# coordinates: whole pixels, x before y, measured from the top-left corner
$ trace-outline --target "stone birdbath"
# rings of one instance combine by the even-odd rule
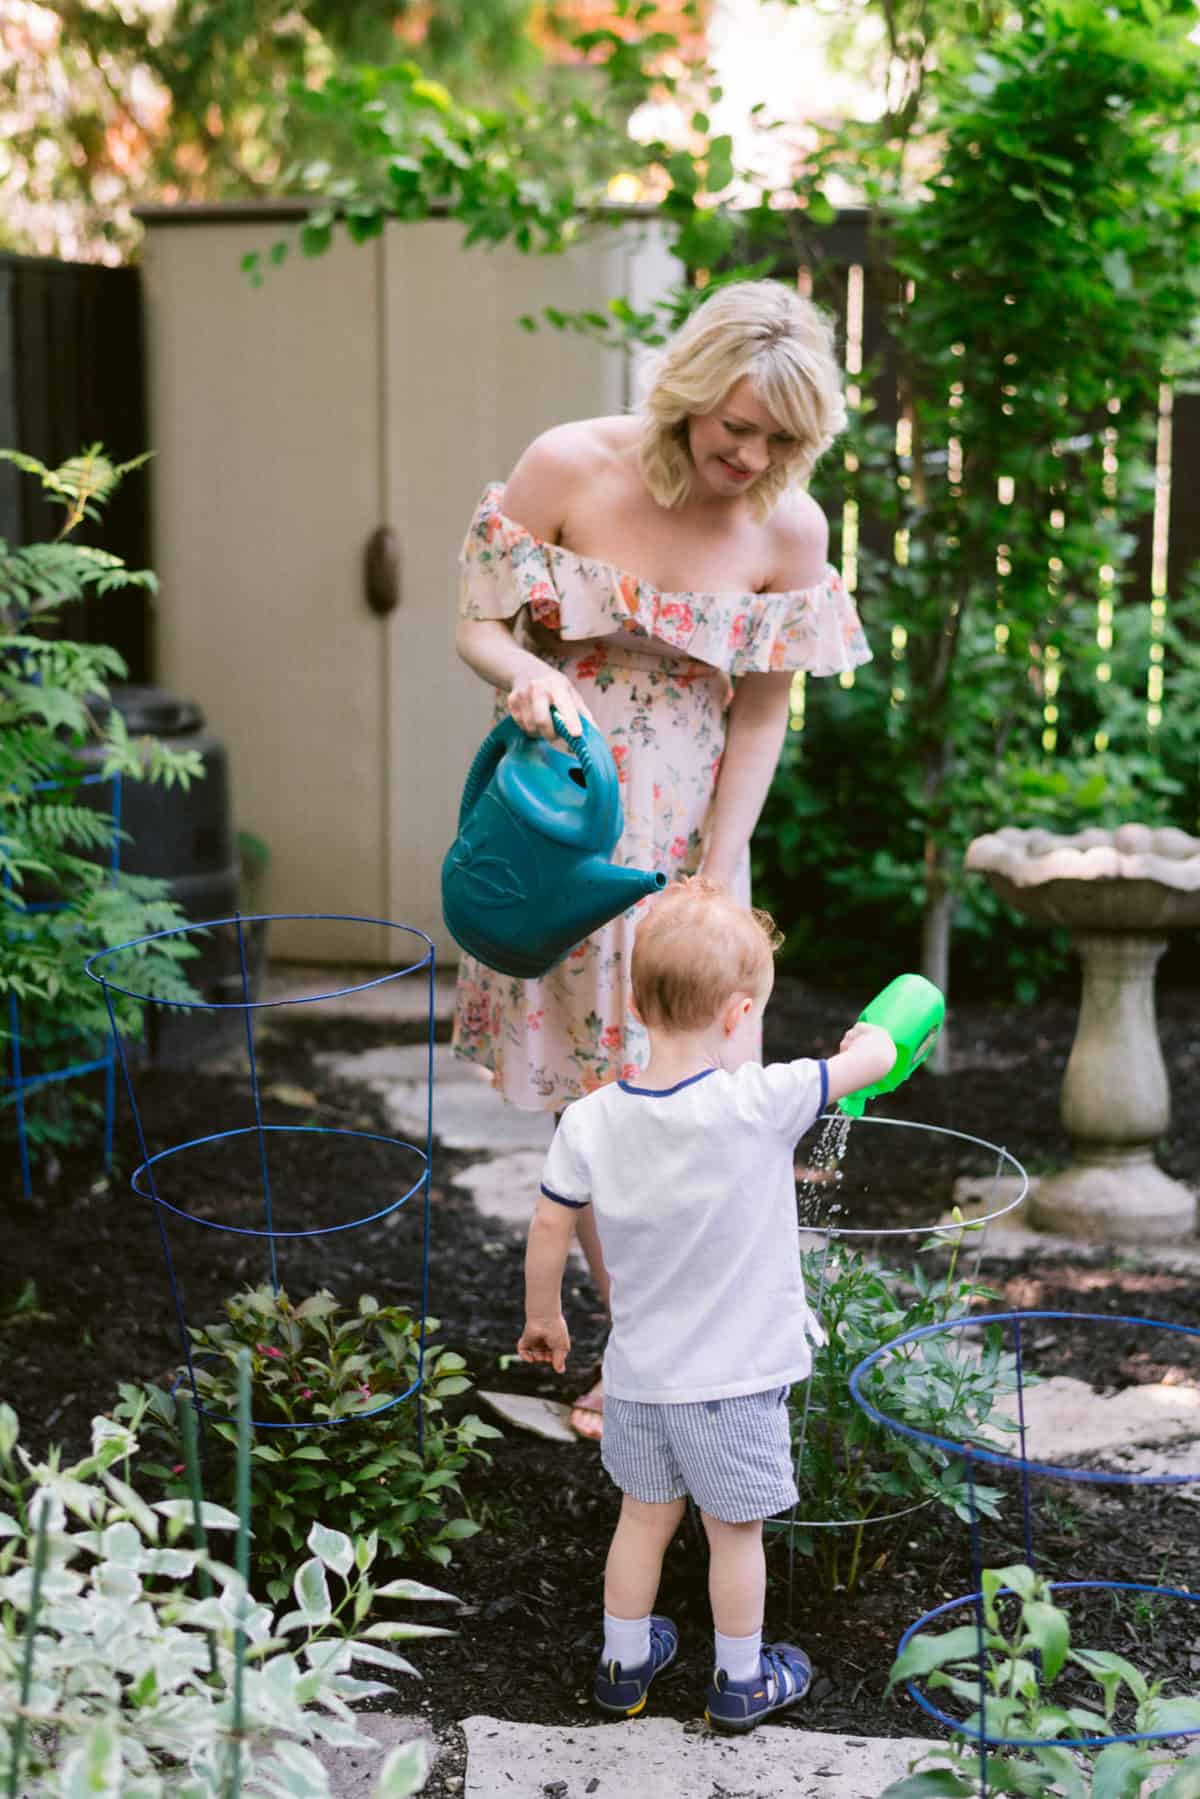
[[[1158,1168],[1152,1151],[1170,1127],[1169,1086],[1158,1035],[1154,993],[1155,973],[1170,931],[1200,925],[1200,840],[1176,829],[1127,824],[1112,832],[1092,828],[1070,835],[1008,827],[972,841],[965,866],[984,875],[1001,898],[1032,920],[1069,927],[1083,970],[1078,1026],[1062,1084],[1061,1115],[1072,1142],[1074,1160],[1066,1170],[1039,1181],[1030,1198],[1030,1219],[1041,1228],[1086,1240],[1130,1243],[1175,1242],[1196,1230],[1197,1196]]]

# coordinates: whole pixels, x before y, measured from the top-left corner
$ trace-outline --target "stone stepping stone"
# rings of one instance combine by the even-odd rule
[[[415,1714],[360,1713],[353,1718],[356,1729],[376,1742],[378,1750],[343,1748],[315,1741],[307,1746],[325,1768],[334,1799],[371,1799],[383,1761],[393,1748],[417,1738],[424,1738],[428,1747],[431,1765],[437,1750],[427,1720]],[[362,1670],[372,1676],[378,1671]]]
[[[535,1207],[542,1177],[545,1154],[541,1149],[519,1151],[473,1164],[455,1177],[455,1184],[464,1187],[470,1194],[478,1210],[484,1216],[526,1230]]]
[[[302,1016],[414,1021],[423,1021],[428,1015],[429,995],[427,970],[379,982],[386,970],[378,966],[362,967],[278,963],[270,967],[260,997],[265,1001],[310,1002]],[[434,1007],[436,1020],[450,1020],[454,1012],[455,977],[447,970],[435,978]],[[319,997],[356,987],[360,990],[313,1004]],[[398,943],[416,943],[395,933]]]
[[[1071,1377],[1055,1376],[1025,1390],[1026,1452],[1030,1459],[1054,1463],[1117,1452],[1130,1453],[1131,1445],[1158,1445],[1200,1438],[1200,1387],[1155,1383],[1132,1386],[1110,1395],[1099,1395],[1089,1384]],[[1015,1420],[1017,1413],[1017,1395],[1009,1394],[998,1401],[996,1408]],[[1017,1455],[1020,1441],[1015,1434],[1004,1433],[1002,1441],[1006,1453]],[[1200,1468],[1199,1449],[1192,1464]]]
[[[581,1440],[569,1426],[570,1405],[534,1396],[477,1390],[476,1397],[507,1422],[550,1441],[576,1443]]]
[[[887,1784],[907,1772],[910,1762],[929,1745],[927,1739],[848,1738],[765,1724],[740,1740],[718,1735],[699,1722],[703,1694],[697,1694],[697,1724],[654,1718],[572,1727],[546,1727],[477,1716],[464,1720],[468,1751],[464,1799],[614,1799],[767,1799],[876,1799]]]
[[[428,1066],[428,1048],[425,1044],[381,1045],[366,1051],[354,1053],[322,1053],[314,1057],[315,1064],[334,1076],[348,1081],[387,1085],[400,1081],[425,1083]],[[474,1088],[490,1089],[490,1078],[486,1071],[456,1056],[449,1046],[438,1044],[434,1046],[434,1085],[468,1083]]]
[[[505,1102],[492,1086],[488,1072],[455,1056],[448,1046],[434,1046],[434,1134],[446,1149],[499,1153],[548,1149],[555,1123],[551,1113],[522,1110]],[[324,1055],[315,1059],[326,1072],[338,1078],[367,1085],[383,1098],[389,1130],[404,1140],[419,1144],[424,1141],[428,1098],[428,1051],[424,1045],[384,1046],[354,1055]]]

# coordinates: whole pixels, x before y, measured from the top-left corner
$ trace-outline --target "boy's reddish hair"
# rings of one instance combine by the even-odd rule
[[[735,993],[759,994],[783,937],[767,912],[741,904],[727,889],[704,876],[693,876],[671,885],[646,905],[636,931],[631,968],[633,997],[646,1026],[684,1032],[701,1029],[713,1022],[727,1000]]]

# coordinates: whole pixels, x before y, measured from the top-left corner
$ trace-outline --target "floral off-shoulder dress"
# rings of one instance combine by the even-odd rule
[[[784,592],[664,592],[604,562],[540,540],[498,509],[503,487],[486,489],[461,550],[461,617],[515,620],[519,639],[574,683],[608,742],[619,771],[625,826],[613,859],[619,864],[674,874],[693,874],[702,862],[724,745],[731,680],[755,672],[801,670],[814,675],[836,675],[871,659],[853,602],[832,567],[818,587]],[[488,1067],[504,1097],[522,1108],[556,1110],[608,1080],[633,1077],[648,1054],[644,1029],[629,1012],[630,960],[638,906],[592,935],[539,981],[505,977],[464,954],[459,969],[453,1043],[458,1055]],[[749,900],[749,852],[734,883],[740,897]]]

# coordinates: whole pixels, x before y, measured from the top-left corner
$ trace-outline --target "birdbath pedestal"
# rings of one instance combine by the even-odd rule
[[[1083,969],[1078,1026],[1062,1084],[1061,1115],[1072,1142],[1073,1160],[1067,1170],[1040,1180],[1030,1199],[1030,1219],[1042,1229],[1086,1240],[1129,1243],[1176,1242],[1196,1232],[1197,1199],[1190,1189],[1165,1174],[1154,1161],[1154,1144],[1166,1135],[1170,1118],[1169,1086],[1158,1035],[1154,991],[1156,969],[1171,930],[1200,925],[1200,840],[1180,831],[1129,824],[1110,832],[1092,828],[1070,835],[1008,827],[972,841],[965,866],[983,874],[996,892],[1016,910],[1039,922],[1068,926]]]

